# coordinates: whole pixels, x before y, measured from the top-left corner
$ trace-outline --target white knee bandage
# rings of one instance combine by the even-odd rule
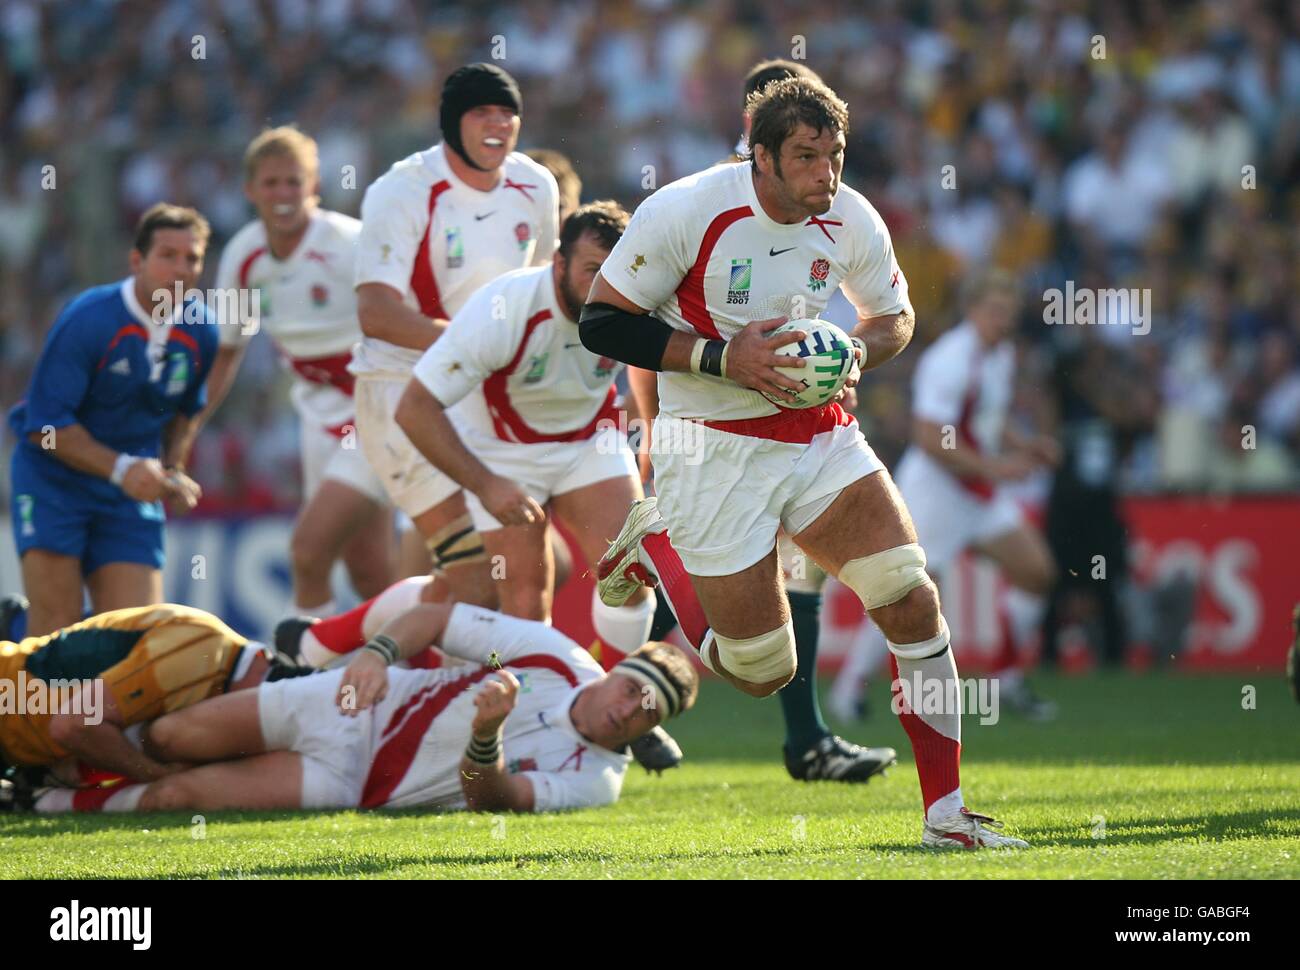
[[[755,637],[743,639],[728,638],[711,631],[713,639],[717,646],[717,659],[726,670],[735,677],[752,684],[763,684],[793,677],[797,666],[793,626],[792,622],[788,621],[783,627]]]
[[[890,605],[900,600],[910,591],[926,584],[930,580],[926,571],[926,557],[920,545],[911,543],[847,562],[841,569],[838,578],[855,592],[867,610]]]
[[[906,660],[921,660],[941,654],[950,644],[950,633],[944,618],[940,615],[939,620],[940,626],[938,634],[929,640],[914,643],[898,644],[887,641],[889,650],[898,658]]]

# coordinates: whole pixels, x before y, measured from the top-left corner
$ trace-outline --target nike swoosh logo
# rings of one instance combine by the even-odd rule
[[[475,214],[476,221],[481,221],[495,214],[495,209],[493,211],[483,215]]]
[[[580,343],[576,343],[572,344],[565,344],[563,348],[568,349],[583,347],[584,345]]]
[[[798,248],[797,246],[793,247],[789,247],[785,249],[779,250],[772,248],[769,249],[769,256],[773,257],[792,250]]]

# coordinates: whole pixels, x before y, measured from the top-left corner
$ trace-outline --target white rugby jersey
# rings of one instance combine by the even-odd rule
[[[558,188],[551,172],[518,151],[507,156],[498,186],[485,193],[463,184],[451,170],[443,143],[399,161],[367,189],[362,206],[362,227],[354,284],[383,283],[403,294],[406,303],[429,317],[450,319],[476,289],[509,270],[551,262],[558,239]],[[407,377],[422,352],[366,336],[354,353],[353,373],[388,373]]]
[[[857,309],[869,317],[899,312],[907,305],[907,285],[895,259],[892,243],[882,218],[863,196],[842,183],[829,212],[791,225],[778,224],[764,212],[754,191],[752,170],[749,164],[726,163],[660,188],[638,206],[624,235],[602,266],[601,275],[621,294],[678,329],[712,338],[731,339],[747,322],[786,315],[793,319],[817,317],[838,285]],[[678,418],[731,421],[779,414],[781,410],[759,394],[732,382],[690,373],[664,372],[658,376],[662,412]]]
[[[353,378],[347,371],[353,346],[361,337],[353,285],[356,246],[361,227],[360,221],[336,212],[318,209],[312,213],[309,226],[294,252],[285,260],[277,260],[269,249],[265,226],[260,219],[252,221],[234,235],[223,251],[214,286],[227,292],[245,288],[257,294],[260,329],[270,336],[297,375],[290,397],[302,418],[328,428],[340,428],[353,418],[352,392]],[[243,319],[231,319],[229,313],[241,314],[237,300],[217,306],[222,324],[219,333],[222,346],[244,346],[252,337]]]
[[[1003,340],[991,349],[983,344],[973,323],[965,320],[941,336],[921,354],[913,378],[912,415],[923,420],[952,427],[961,443],[985,454],[997,454],[1001,449],[1001,440],[1014,389],[1015,348],[1011,340]],[[914,445],[908,448],[908,458],[919,463],[930,474],[957,480],[964,489],[982,498],[993,496],[994,483],[981,479],[959,479],[927,453]]]
[[[430,805],[465,808],[459,769],[476,711],[473,701],[481,682],[494,672],[493,660],[521,681],[516,706],[504,723],[503,751],[508,771],[527,776],[533,785],[535,812],[605,805],[617,801],[630,756],[605,749],[584,738],[574,727],[568,712],[580,689],[602,678],[601,666],[572,640],[547,625],[460,603],[453,608],[440,647],[446,652],[477,665],[456,677],[464,667],[430,671],[390,668],[388,695],[373,709],[372,759],[362,798],[362,807]]]
[[[567,317],[558,303],[551,264],[509,272],[476,291],[451,321],[449,328],[423,355],[413,373],[447,409],[459,430],[475,435],[523,444],[580,440],[593,436],[600,420],[616,418],[614,381],[624,364],[589,352],[581,343],[578,324]]]

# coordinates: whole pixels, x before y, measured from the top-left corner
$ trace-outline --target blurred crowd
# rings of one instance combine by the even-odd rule
[[[445,74],[469,60],[495,60],[517,77],[525,96],[521,148],[550,146],[572,157],[588,199],[613,196],[632,207],[653,188],[721,160],[740,136],[741,80],[754,61],[771,56],[804,59],[849,103],[852,118],[844,179],[872,200],[890,227],[918,315],[917,345],[863,384],[859,412],[869,439],[888,462],[899,454],[908,430],[908,383],[918,348],[960,319],[960,282],[983,265],[1004,266],[1026,281],[1016,420],[1069,434],[1103,428],[1105,476],[1122,491],[1293,490],[1300,470],[1300,307],[1294,299],[1300,221],[1300,4],[1217,0],[1177,2],[749,0],[428,3],[398,0],[4,0],[0,19],[0,406],[20,397],[43,337],[62,304],[79,289],[124,276],[131,226],[145,207],[160,199],[199,207],[215,229],[208,276],[226,239],[252,215],[242,195],[239,159],[248,140],[265,125],[294,121],[321,143],[323,205],[356,215],[365,186],[397,158],[438,141],[438,91]],[[260,338],[232,396],[199,444],[194,468],[214,510],[249,512],[295,505],[296,437],[273,350]],[[1068,282],[1076,289],[1134,288],[1150,295],[1146,319],[1109,308],[1094,325],[1048,325],[1043,294]]]

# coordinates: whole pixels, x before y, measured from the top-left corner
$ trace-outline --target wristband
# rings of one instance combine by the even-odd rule
[[[500,757],[502,749],[502,733],[499,728],[493,738],[483,741],[471,734],[471,740],[465,751],[465,757],[472,762],[486,766],[495,765]]]
[[[861,356],[856,363],[860,369],[867,362],[867,347],[865,341],[860,338],[855,336],[851,336],[850,341],[853,346],[861,351]]]
[[[398,644],[390,637],[381,633],[372,638],[363,648],[379,655],[390,666],[400,658],[400,650]]]
[[[725,362],[727,343],[721,340],[702,340],[697,340],[692,352],[690,364],[691,371],[695,373],[718,377],[725,377]]]
[[[143,460],[138,456],[131,455],[126,453],[120,453],[117,457],[111,473],[109,477],[109,481],[116,486],[121,487],[126,474],[130,468],[138,461]]]

